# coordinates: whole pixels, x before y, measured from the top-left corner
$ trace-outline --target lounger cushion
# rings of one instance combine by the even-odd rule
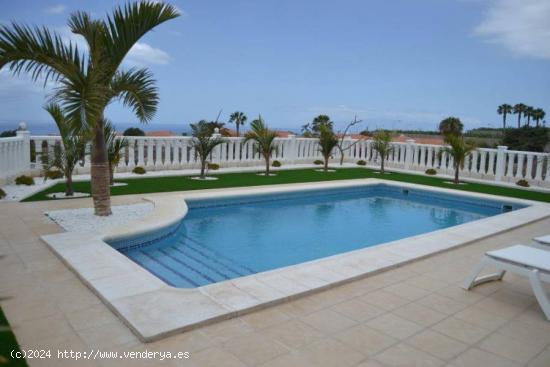
[[[490,257],[518,264],[545,271],[550,273],[550,252],[545,250],[535,248],[523,245],[516,245],[505,248],[485,253]]]
[[[550,245],[550,235],[546,235],[544,236],[533,238],[533,240],[539,243],[547,245]]]

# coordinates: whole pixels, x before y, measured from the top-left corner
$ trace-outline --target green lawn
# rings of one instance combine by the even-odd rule
[[[512,188],[473,183],[457,186],[444,182],[449,180],[431,176],[397,173],[387,174],[382,176],[373,170],[362,168],[343,168],[333,172],[319,172],[312,169],[306,169],[278,171],[276,176],[266,177],[251,172],[243,173],[229,173],[215,175],[220,179],[213,181],[198,181],[186,176],[160,177],[149,177],[115,180],[119,182],[127,182],[128,186],[118,186],[111,189],[112,195],[120,195],[193,190],[217,188],[252,186],[291,183],[297,183],[369,178],[382,178],[386,180],[405,182],[430,186],[449,188],[466,191],[491,194],[539,201],[550,202],[550,193],[543,193],[530,191],[517,188]],[[51,200],[45,194],[64,191],[64,183],[59,183],[24,200],[29,201]],[[75,191],[90,193],[90,182],[76,182],[74,185]]]
[[[19,347],[16,340],[14,335],[9,329],[9,325],[7,320],[0,307],[0,366],[22,366],[20,367],[27,366],[25,359],[11,359],[10,354],[13,350],[19,351]]]

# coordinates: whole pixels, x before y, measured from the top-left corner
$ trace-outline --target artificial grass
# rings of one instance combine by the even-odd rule
[[[373,170],[364,168],[339,168],[334,172],[320,172],[313,169],[288,170],[278,171],[276,176],[262,176],[255,172],[217,174],[218,180],[204,181],[194,180],[187,176],[155,177],[149,177],[126,179],[119,179],[115,181],[128,183],[127,186],[111,187],[111,195],[143,194],[148,193],[182,191],[219,188],[267,185],[277,184],[328,181],[351,179],[373,178],[447,188],[465,191],[497,195],[537,201],[550,202],[550,193],[538,192],[515,188],[506,187],[475,183],[468,183],[464,185],[456,185],[449,183],[449,179],[431,176],[400,173],[394,173],[382,175]],[[64,191],[64,183],[59,183],[22,201],[27,202],[31,201],[54,200],[47,197],[46,194]],[[75,182],[74,191],[90,193],[90,182]]]
[[[8,322],[0,307],[0,366],[6,366],[21,367],[28,366],[24,358],[12,359],[10,355],[13,350],[20,351],[19,346],[14,335],[9,328]]]

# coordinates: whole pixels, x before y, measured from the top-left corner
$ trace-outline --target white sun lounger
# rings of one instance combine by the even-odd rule
[[[533,246],[539,248],[546,250],[550,250],[550,235],[544,235],[546,236],[542,236],[533,238]]]
[[[482,283],[502,279],[506,271],[508,271],[528,277],[535,296],[547,319],[550,321],[550,301],[541,282],[546,282],[550,283],[550,251],[523,245],[516,245],[505,248],[487,252],[479,264],[473,270],[468,278],[464,282],[463,288],[469,290]],[[487,266],[497,267],[498,273],[478,277],[479,273]]]

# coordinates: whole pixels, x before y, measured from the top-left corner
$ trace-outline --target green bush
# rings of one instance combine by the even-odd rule
[[[516,185],[523,187],[530,187],[530,186],[527,180],[523,179],[521,179],[516,182]]]
[[[367,162],[364,160],[358,160],[356,163],[357,165],[362,166],[366,166]]]
[[[51,170],[46,171],[44,175],[46,179],[58,179],[63,177],[65,175],[59,170],[55,169],[51,169]]]
[[[208,163],[207,167],[208,167],[209,170],[218,170],[220,167],[220,165],[215,163]]]
[[[0,199],[4,198],[6,195],[5,191],[4,190],[0,188]]]
[[[18,177],[17,177],[15,181],[16,185],[25,185],[29,186],[34,185],[34,179],[30,176],[22,175]]]
[[[143,167],[139,166],[135,167],[132,171],[135,175],[136,174],[142,175],[146,173],[146,171]]]
[[[436,175],[437,173],[437,171],[435,169],[431,168],[427,169],[425,172],[425,174],[430,175]]]
[[[276,160],[275,159],[272,163],[272,166],[275,167],[281,167],[282,165],[280,161]]]
[[[502,143],[503,145],[508,146],[508,150],[515,150],[528,151],[543,152],[545,147],[550,140],[549,135],[549,129],[545,127],[531,127],[525,126],[517,129],[506,129]]]
[[[322,165],[325,163],[321,160],[315,160],[313,163],[316,165]]]

